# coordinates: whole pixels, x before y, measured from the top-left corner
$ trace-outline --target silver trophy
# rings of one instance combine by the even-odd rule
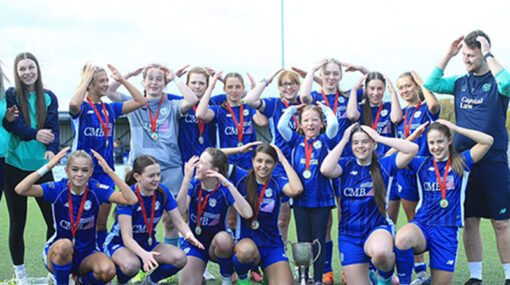
[[[316,261],[320,254],[321,249],[321,245],[318,239],[315,239],[312,243],[308,242],[302,242],[290,243],[292,247],[292,254],[294,261],[290,260],[292,264],[299,267],[300,272],[299,283],[301,285],[306,285],[306,281],[305,272],[307,267],[308,267]],[[313,257],[312,248],[313,244],[317,244],[318,247],[317,256]]]

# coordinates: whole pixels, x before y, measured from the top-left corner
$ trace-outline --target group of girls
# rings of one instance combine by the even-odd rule
[[[279,70],[247,91],[241,74],[193,68],[188,72],[186,84],[178,80],[187,70],[173,71],[154,63],[123,76],[109,64],[114,81],[110,84],[105,70],[88,64],[82,69],[82,81],[69,105],[75,136],[65,169],[68,178],[54,183],[51,169],[68,153],[68,147],[58,152],[59,137],[56,95],[43,88],[39,64],[31,53],[22,53],[15,60],[15,88],[8,89],[0,110],[4,128],[10,135],[6,157],[6,196],[10,217],[9,245],[18,284],[29,284],[23,264],[23,233],[26,215],[26,196],[36,197],[48,227],[44,257],[45,265],[59,284],[68,284],[70,272],[83,284],[102,284],[116,277],[120,284],[126,283],[141,269],[148,273],[145,284],[154,284],[180,270],[179,283],[200,284],[209,259],[219,264],[223,284],[230,284],[236,271],[239,284],[248,284],[248,271],[259,265],[269,284],[292,284],[292,276],[285,250],[291,207],[294,213],[298,242],[310,242],[317,239],[321,245],[313,272],[313,284],[334,283],[332,270],[331,209],[338,206],[338,243],[345,280],[348,284],[369,284],[377,270],[378,284],[391,284],[395,263],[402,284],[409,284],[414,263],[424,272],[422,252],[429,250],[433,284],[450,284],[454,271],[458,228],[462,226],[463,195],[470,167],[483,157],[492,144],[492,137],[438,119],[439,106],[434,95],[426,90],[417,73],[405,73],[397,80],[397,87],[407,106],[402,110],[390,80],[380,73],[332,59],[319,60],[308,72]],[[132,169],[123,182],[113,171],[114,122],[121,114],[128,114],[131,128],[130,162]],[[478,143],[470,150],[459,155],[452,148],[452,131],[467,136]],[[339,87],[344,69],[364,74],[352,89],[343,92]],[[274,145],[257,143],[255,127],[270,124]],[[400,199],[410,222],[394,235]],[[117,203],[114,226],[106,237],[106,223],[111,201]],[[279,97],[261,98],[262,93],[277,76]],[[142,73],[145,92],[139,91],[126,80]],[[165,225],[164,244],[155,239],[155,229],[161,219]],[[173,80],[182,96],[166,94],[163,89]],[[225,95],[211,96],[218,80],[223,82]],[[132,96],[116,91],[121,83]],[[391,95],[391,102],[382,101],[386,89]],[[311,91],[314,80],[321,86],[321,91]],[[226,226],[228,213],[239,213]],[[119,103],[103,103],[104,95]],[[178,231],[184,238],[180,248],[177,242]],[[302,86],[298,76],[305,77]]]

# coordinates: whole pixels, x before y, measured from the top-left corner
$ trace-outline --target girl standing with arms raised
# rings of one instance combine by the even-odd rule
[[[115,192],[113,188],[96,180],[90,180],[93,173],[93,164],[91,156],[82,150],[72,152],[69,156],[65,170],[68,177],[56,182],[45,183],[41,185],[35,184],[42,176],[53,168],[66,154],[70,147],[66,147],[41,168],[28,176],[16,186],[16,192],[21,195],[37,197],[52,203],[52,208],[54,215],[54,223],[56,232],[46,244],[43,254],[44,263],[47,269],[54,274],[58,285],[69,284],[69,273],[77,276],[77,284],[104,284],[112,280],[115,275],[115,267],[113,262],[96,247],[96,227],[100,204],[105,203],[136,204],[136,197],[126,184],[119,178],[104,159],[96,152],[91,150],[99,165],[119,188],[121,192]]]
[[[7,109],[15,106],[22,114],[11,123],[4,121],[4,126],[11,134],[6,157],[6,184],[5,193],[10,222],[9,233],[9,247],[15,270],[15,278],[19,284],[29,284],[29,279],[24,267],[24,231],[27,213],[27,198],[16,193],[14,189],[17,184],[32,172],[44,165],[58,152],[59,142],[58,107],[57,97],[49,90],[43,88],[42,78],[39,63],[32,53],[25,52],[17,55],[14,62],[15,72],[14,71],[15,88],[9,88],[6,93]],[[36,198],[47,226],[46,239],[50,238],[53,233],[51,205],[40,198]],[[53,181],[53,176],[51,170],[39,178],[38,183]]]

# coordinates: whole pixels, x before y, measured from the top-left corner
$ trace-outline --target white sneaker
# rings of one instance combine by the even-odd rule
[[[214,275],[212,275],[208,269],[207,265],[203,274],[203,278],[208,281],[211,281],[216,279]]]
[[[221,285],[231,285],[233,284],[232,280],[232,276],[227,277],[223,277],[222,275],[222,281]]]
[[[47,283],[50,284],[56,284],[56,280],[54,275],[52,273],[48,273],[47,278]]]
[[[31,284],[30,279],[28,275],[25,270],[21,271],[15,270],[15,272],[14,277],[16,281],[16,285],[29,285]]]
[[[427,275],[426,271],[421,271],[423,272],[419,272],[416,276],[416,279],[412,281],[411,285],[422,285],[427,278]]]

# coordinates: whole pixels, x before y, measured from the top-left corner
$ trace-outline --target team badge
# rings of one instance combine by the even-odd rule
[[[388,112],[388,110],[384,109],[381,111],[381,116],[387,116]]]
[[[485,92],[488,92],[491,88],[491,84],[489,83],[487,83],[482,86],[482,90]]]
[[[465,86],[464,84],[461,89],[462,92],[466,92],[467,88],[466,84]]]
[[[416,111],[415,116],[414,114],[414,118],[419,118],[421,115],[421,111]]]
[[[344,103],[344,101],[345,101],[343,97],[339,97],[338,100],[340,103]]]
[[[249,110],[248,109],[244,109],[243,114],[244,116],[248,116],[249,114]]]
[[[313,148],[319,149],[323,146],[322,145],[321,141],[315,141],[313,145],[315,147]]]
[[[269,198],[273,196],[273,192],[272,189],[269,188],[265,190],[265,197]]]
[[[160,206],[160,202],[158,201],[156,201],[155,205],[155,209],[156,211],[159,210]]]
[[[169,111],[168,108],[164,107],[160,109],[161,116],[162,115],[167,115]]]
[[[217,204],[217,200],[213,198],[209,199],[208,202],[209,206],[214,208]]]
[[[90,200],[86,200],[85,204],[84,205],[84,210],[88,211],[89,210],[91,209],[92,204]]]

